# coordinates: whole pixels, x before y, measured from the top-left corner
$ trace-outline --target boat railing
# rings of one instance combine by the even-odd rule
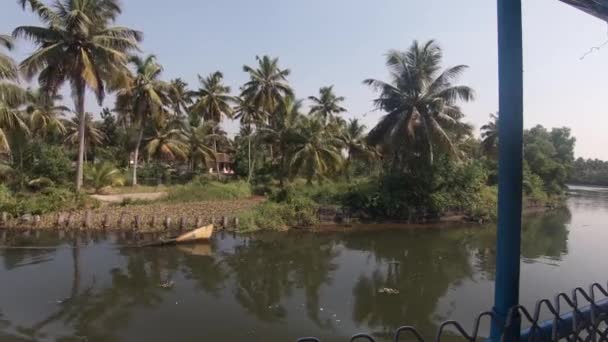
[[[475,317],[472,328],[468,329],[461,323],[451,320],[441,323],[433,337],[429,338],[415,327],[411,326],[403,326],[398,328],[393,332],[391,340],[395,342],[406,341],[415,341],[419,342],[448,340],[479,341],[494,341],[487,336],[489,329],[484,329],[492,324],[498,324],[503,327],[502,331],[508,331],[510,326],[524,326],[518,337],[509,338],[503,335],[496,341],[531,341],[538,342],[561,341],[592,342],[608,342],[608,286],[604,286],[598,283],[594,283],[586,290],[580,287],[576,288],[569,293],[559,293],[552,299],[540,299],[531,309],[520,305],[512,308],[509,313],[505,322],[496,322],[497,316],[491,311],[482,312]],[[386,341],[372,334],[360,333],[352,336],[348,341],[355,342],[367,342]],[[317,337],[302,337],[296,342],[322,342]]]

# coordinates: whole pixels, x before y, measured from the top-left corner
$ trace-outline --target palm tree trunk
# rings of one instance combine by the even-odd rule
[[[78,137],[79,139],[78,156],[76,168],[76,191],[78,191],[82,188],[84,173],[84,169],[85,137],[85,115],[84,111],[85,103],[85,87],[82,79],[77,80],[76,89],[76,113],[79,117],[80,121],[79,122]]]
[[[348,155],[345,165],[345,172],[347,181],[350,181],[351,179],[350,171],[351,157],[351,153],[349,150]]]
[[[425,136],[427,144],[427,150],[429,162],[429,165],[432,165],[434,161],[433,150],[433,145],[432,138],[430,130],[431,130],[431,126],[426,115],[422,115],[422,120],[424,127]]]
[[[221,177],[219,169],[219,163],[217,157],[218,157],[217,138],[218,137],[214,137],[214,145],[215,161],[216,169],[218,180],[221,180]],[[213,134],[216,135],[217,130],[217,126],[216,124],[213,128]]]
[[[133,170],[132,179],[132,186],[137,186],[137,171],[139,155],[139,151],[142,139],[143,139],[143,133],[144,129],[143,122],[142,122],[135,149],[134,154]]]
[[[251,149],[251,124],[249,124],[248,144],[248,183],[251,183],[252,173],[252,168]]]
[[[215,159],[216,171],[218,180],[221,180],[221,177],[219,169],[218,153],[217,144],[217,140],[218,139],[214,138],[214,147]]]

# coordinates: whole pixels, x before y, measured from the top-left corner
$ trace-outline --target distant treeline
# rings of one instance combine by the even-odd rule
[[[573,171],[570,178],[570,182],[574,184],[597,185],[608,186],[608,161],[604,161],[596,159],[588,159],[578,158],[573,165]]]

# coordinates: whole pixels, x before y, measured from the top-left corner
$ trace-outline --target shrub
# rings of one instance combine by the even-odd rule
[[[73,172],[73,168],[71,162],[64,149],[58,146],[54,146],[42,144],[37,144],[33,149],[31,163],[31,174],[32,178],[37,178],[44,177],[49,179],[58,184],[63,184],[71,181]]]
[[[88,166],[85,170],[85,178],[87,185],[91,186],[98,194],[101,189],[108,187],[121,186],[125,185],[125,179],[122,174],[123,173],[112,164],[108,162],[104,162],[93,166]]]
[[[29,181],[27,185],[28,185],[29,189],[30,189],[34,191],[38,191],[55,186],[55,182],[54,182],[50,179],[46,177],[41,177]]]
[[[239,229],[244,232],[263,230],[284,230],[291,227],[308,227],[312,226],[318,222],[316,213],[317,207],[313,201],[304,197],[298,197],[282,203],[278,203],[269,201],[261,204],[239,216],[240,222]]]
[[[251,189],[248,183],[239,181],[237,182],[223,183],[211,181],[196,181],[188,184],[176,186],[170,189],[166,200],[172,202],[187,202],[198,201],[221,200],[239,199],[251,197],[252,194]]]
[[[0,189],[0,211],[5,211],[15,216],[27,214],[38,214],[40,215],[63,210],[79,209],[98,206],[98,202],[83,194],[77,193],[65,188],[48,188],[36,193],[22,193],[12,196],[4,187]]]
[[[480,220],[487,221],[495,221],[497,217],[497,186],[484,186],[478,194],[475,200],[470,203],[465,209],[467,216],[471,219],[476,221]]]

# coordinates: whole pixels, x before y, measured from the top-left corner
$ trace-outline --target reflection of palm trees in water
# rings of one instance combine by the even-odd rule
[[[285,319],[286,311],[280,302],[283,298],[291,296],[294,288],[300,286],[304,288],[306,300],[306,309],[308,317],[320,327],[329,327],[329,321],[322,321],[319,317],[319,292],[321,285],[331,283],[330,272],[336,269],[336,265],[331,261],[337,256],[333,241],[328,238],[309,234],[297,235],[297,238],[287,238],[281,234],[269,234],[255,239],[249,240],[234,249],[234,252],[225,256],[227,263],[233,271],[236,283],[234,291],[235,299],[248,311],[263,321],[275,321]]]
[[[102,289],[96,290],[94,281],[85,289],[81,291],[80,245],[74,240],[72,252],[73,269],[70,296],[60,303],[61,308],[43,320],[28,328],[20,328],[21,331],[34,338],[46,327],[59,321],[64,327],[73,326],[73,337],[86,336],[88,340],[116,340],[120,339],[115,334],[120,328],[128,326],[133,309],[139,307],[150,308],[160,305],[163,300],[163,293],[170,290],[164,289],[159,285],[172,277],[181,267],[185,275],[198,282],[204,271],[204,281],[199,282],[203,288],[218,288],[218,284],[212,280],[217,279],[221,282],[225,277],[212,273],[219,271],[211,267],[205,267],[208,263],[216,264],[212,258],[206,257],[202,258],[186,255],[173,248],[161,249],[120,249],[120,253],[127,258],[124,266],[111,269],[111,285]],[[189,260],[193,258],[198,260]]]
[[[353,289],[354,301],[353,320],[359,325],[364,325],[366,330],[375,330],[374,334],[378,336],[390,336],[397,327],[404,325],[414,325],[423,333],[435,332],[437,319],[434,314],[438,299],[445,294],[449,287],[456,282],[472,275],[467,250],[456,245],[460,241],[447,232],[436,231],[423,234],[412,232],[410,238],[395,238],[395,234],[411,234],[407,232],[383,234],[372,237],[364,235],[359,238],[347,240],[347,247],[370,252],[375,256],[376,264],[370,274],[361,274]],[[397,294],[384,294],[383,287],[398,290]]]
[[[90,293],[90,288],[85,291],[81,294],[80,291],[80,272],[79,249],[78,238],[73,238],[71,249],[72,263],[72,283],[70,292],[70,296],[60,302],[61,309],[29,328],[20,328],[21,331],[32,338],[36,338],[37,334],[47,326],[54,322],[62,319],[71,320],[77,313],[75,303],[79,301],[79,296],[83,295],[88,296]]]
[[[562,256],[568,253],[568,238],[569,232],[568,225],[571,221],[571,211],[567,208],[561,208],[550,212],[525,216],[523,220],[522,233],[521,256],[528,262],[534,262],[534,260],[541,258],[548,258],[554,260],[561,260]],[[489,228],[481,232],[470,233],[466,244],[473,250],[476,261],[476,266],[490,279],[494,279],[496,256],[495,250],[496,238],[496,230],[493,228]]]

